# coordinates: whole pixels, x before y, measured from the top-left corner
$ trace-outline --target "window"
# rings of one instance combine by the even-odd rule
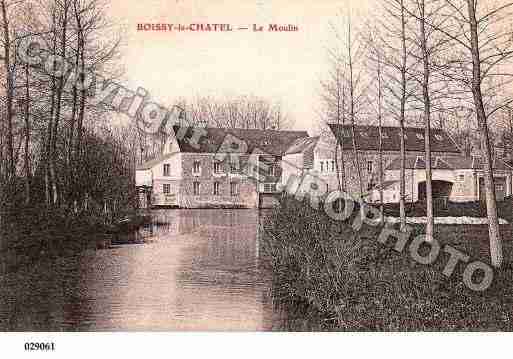
[[[198,182],[193,182],[193,194],[196,196],[200,194],[200,183]]]
[[[215,195],[219,195],[220,193],[220,183],[218,182],[214,182],[214,187],[213,194]]]
[[[276,184],[274,183],[265,183],[264,186],[264,192],[276,192]]]
[[[241,172],[240,168],[239,163],[234,161],[230,163],[230,169],[231,173],[239,173]]]
[[[369,173],[369,174],[373,172],[373,161],[367,161],[367,173]]]
[[[199,161],[194,161],[193,164],[193,173],[195,174],[199,174],[201,171],[201,162]]]
[[[163,167],[163,176],[170,176],[170,164],[164,164]]]
[[[324,161],[321,161],[320,164],[320,172],[323,172],[324,170]]]
[[[169,194],[170,192],[170,184],[163,184],[163,193],[165,194]]]
[[[333,159],[331,162],[332,172],[335,172],[335,162]]]
[[[218,161],[214,161],[214,173],[217,174],[221,173],[222,171],[222,163]]]
[[[234,196],[238,195],[238,186],[236,182],[231,182],[230,185],[230,193],[233,197]]]
[[[463,182],[465,178],[465,175],[463,174],[459,174],[458,177],[458,181]]]
[[[271,176],[275,176],[276,174],[275,166],[273,165],[269,165],[268,170],[268,175]]]
[[[504,191],[504,186],[501,184],[496,184],[495,186],[495,190],[500,192]]]

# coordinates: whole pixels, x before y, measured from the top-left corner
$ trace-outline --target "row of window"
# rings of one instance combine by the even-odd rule
[[[343,137],[351,138],[352,137],[351,132],[350,130],[344,130],[342,133]],[[433,135],[434,138],[439,141],[443,141],[443,136],[437,133]],[[415,137],[420,140],[424,140],[424,134],[420,133],[415,133]],[[369,133],[365,131],[359,131],[360,136],[365,137],[370,137]],[[386,139],[390,138],[389,134],[384,130],[382,132],[382,138]],[[405,132],[404,137],[406,139],[408,139],[408,136]]]
[[[213,166],[213,174],[220,174],[224,173],[223,162],[219,161],[214,161]],[[230,173],[236,174],[241,173],[241,169],[239,163],[235,162],[230,162]],[[192,171],[194,175],[199,175],[201,172],[201,161],[197,160],[193,162]],[[268,165],[268,169],[267,174],[270,176],[276,176],[277,172],[276,166],[272,165]],[[169,170],[170,172],[169,164],[164,164],[164,176],[169,176]]]
[[[335,161],[333,160],[329,161],[328,160],[324,161],[320,161],[320,172],[335,172],[336,165],[335,167]],[[330,163],[331,165],[331,170],[330,167]]]
[[[237,182],[231,182],[230,185],[230,195],[235,196],[239,194],[239,187]],[[221,186],[219,182],[214,182],[213,187],[213,195],[221,195]],[[200,195],[200,189],[201,185],[200,182],[193,182],[193,195]],[[169,184],[163,184],[163,185],[162,189],[164,194],[170,194],[171,190],[171,185]]]
[[[330,161],[326,160],[324,161],[320,161],[320,172],[335,172],[336,170],[336,165],[334,160]],[[366,164],[366,169],[368,174],[371,174],[373,171],[373,161],[369,160]]]
[[[264,183],[264,192],[270,193],[277,192],[277,188],[276,183]]]
[[[214,161],[213,166],[213,170],[214,174],[219,174],[224,173],[223,164],[221,161]],[[201,161],[198,160],[193,162],[193,174],[200,174],[201,172]],[[230,172],[233,173],[240,173],[241,171],[239,164],[236,162],[231,162],[230,165]]]
[[[213,171],[216,175],[217,174],[223,173],[222,162],[218,161],[215,161],[213,165]],[[193,174],[200,174],[201,172],[201,162],[199,161],[194,161],[192,170]],[[240,173],[240,168],[237,163],[233,162],[231,163],[230,164],[230,172],[233,173]],[[170,176],[170,164],[164,164],[163,167],[163,176],[167,177]]]

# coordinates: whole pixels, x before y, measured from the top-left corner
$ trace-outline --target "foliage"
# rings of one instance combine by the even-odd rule
[[[466,288],[456,273],[449,278],[442,275],[442,268],[435,266],[423,266],[413,262],[407,253],[400,254],[377,242],[380,228],[366,227],[356,234],[351,227],[352,221],[336,222],[323,213],[291,198],[284,198],[279,209],[271,214],[265,224],[264,247],[273,279],[273,293],[277,306],[285,312],[285,328],[295,330],[376,330],[380,331],[399,330],[403,331],[420,330],[511,330],[512,300],[506,293],[511,290],[512,267],[509,262],[496,274],[493,286],[483,293],[473,292]],[[440,241],[462,242],[463,235],[470,241],[480,241],[481,246],[486,246],[486,238],[472,237],[471,231],[450,238],[440,237]]]

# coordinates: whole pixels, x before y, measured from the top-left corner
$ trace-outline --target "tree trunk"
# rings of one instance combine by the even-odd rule
[[[349,22],[348,29],[348,52],[350,83],[349,81],[350,99],[350,114],[352,133],[353,158],[353,162],[356,170],[359,188],[359,201],[362,202],[363,192],[363,187],[361,171],[359,157],[358,149],[356,140],[355,125],[356,121],[355,116],[354,82],[353,77],[353,66],[351,38],[351,25]],[[363,205],[361,208],[363,209]]]
[[[13,123],[13,106],[14,88],[13,73],[11,64],[10,47],[10,36],[9,31],[10,31],[5,0],[1,0],[2,15],[2,19],[4,31],[4,37],[3,41],[4,45],[4,64],[6,76],[6,111],[7,133],[7,153],[8,163],[6,172],[8,181],[10,182],[14,180],[15,171],[14,154]]]
[[[406,226],[405,199],[405,156],[405,130],[404,126],[405,118],[406,92],[406,62],[407,58],[406,51],[406,40],[405,23],[404,4],[404,0],[401,0],[401,39],[402,53],[401,76],[401,87],[400,120],[399,118],[400,130],[400,202],[400,226],[401,230],[405,230]]]
[[[493,175],[493,163],[486,114],[482,97],[481,88],[481,67],[479,45],[477,23],[475,11],[475,0],[467,0],[468,13],[470,22],[471,48],[473,77],[472,80],[472,92],[476,111],[484,158],[484,179],[486,195],[487,216],[489,223],[489,233],[491,262],[494,267],[499,268],[502,263],[502,249],[498,218],[495,190]]]
[[[433,208],[432,185],[431,151],[431,137],[430,118],[431,114],[429,87],[430,71],[429,54],[427,44],[427,38],[425,28],[425,0],[420,0],[419,6],[420,10],[420,37],[424,71],[423,72],[423,78],[422,87],[423,91],[424,113],[425,137],[425,165],[426,187],[426,215],[427,219],[426,224],[426,236],[428,240],[433,240],[434,236],[434,217]]]
[[[30,103],[29,80],[29,65],[25,63],[25,104],[25,133],[24,156],[25,182],[25,203],[29,204],[31,200],[31,182],[30,159],[29,153],[30,139],[30,120],[29,115]]]
[[[383,143],[382,118],[382,84],[381,61],[381,56],[378,50],[377,76],[378,84],[378,130],[379,134],[378,155],[379,186],[380,208],[381,223],[383,226],[385,222],[384,215],[384,192],[383,186],[384,180],[383,157],[383,149],[382,151]]]
[[[85,72],[84,47],[85,45],[84,36],[81,24],[80,18],[77,14],[77,22],[79,31],[77,36],[79,36],[80,40],[80,45],[78,50],[80,53],[80,62],[81,66],[80,71],[80,80],[81,85],[80,98],[78,118],[77,125],[77,136],[75,152],[75,156],[80,156],[80,152],[82,139],[83,135],[83,125],[85,112],[86,94],[86,90],[84,85],[85,77]]]
[[[52,192],[54,188],[53,178],[52,161],[53,156],[52,151],[52,137],[57,135],[53,133],[53,122],[55,106],[55,93],[56,85],[54,73],[55,73],[55,63],[52,64],[52,72],[49,76],[51,85],[51,91],[50,108],[46,133],[43,167],[45,174],[45,197],[47,206],[52,204],[52,194],[55,198],[55,194]],[[52,40],[53,44],[52,55],[55,56],[56,52],[56,29],[55,22],[56,20],[55,9],[53,9],[52,18],[52,32],[53,38]]]
[[[337,67],[337,76],[336,80],[337,92],[337,129],[335,151],[335,162],[337,175],[338,185],[338,190],[342,192],[346,192],[345,175],[345,167],[344,156],[340,133],[340,120],[342,117],[342,125],[344,125],[344,120],[345,93],[342,82],[340,76],[339,70]],[[340,149],[340,165],[339,167],[338,155],[339,147]]]
[[[58,77],[56,92],[55,109],[54,113],[55,117],[53,123],[53,135],[51,141],[50,172],[53,187],[53,201],[55,205],[59,201],[58,182],[56,170],[57,142],[57,132],[58,134],[62,105],[62,96],[64,81],[64,74]],[[68,12],[69,8],[67,0],[63,1],[63,16],[61,38],[61,51],[60,56],[65,59],[66,57],[66,38],[68,22]]]

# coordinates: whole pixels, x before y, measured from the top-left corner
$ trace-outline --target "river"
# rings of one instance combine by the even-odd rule
[[[276,316],[273,312],[270,294],[270,280],[261,264],[258,224],[261,218],[258,211],[252,210],[156,210],[152,212],[155,225],[140,231],[138,238],[140,243],[115,245],[109,248],[53,260],[43,260],[30,267],[2,276],[0,280],[0,330],[35,331],[137,331],[240,330],[247,331],[275,329]]]

